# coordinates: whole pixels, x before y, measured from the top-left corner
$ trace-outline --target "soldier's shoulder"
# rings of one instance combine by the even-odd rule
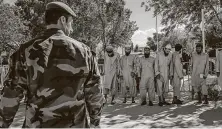
[[[20,44],[18,48],[12,52],[11,53],[10,57],[12,58],[13,56],[17,56],[19,54],[20,55],[24,53],[26,48],[30,47],[34,42],[35,42],[36,38],[33,39],[28,41]]]
[[[86,45],[83,43],[79,41],[77,41],[77,40],[65,35],[61,35],[58,37],[55,35],[54,35],[50,37],[51,39],[60,41],[61,43],[65,43],[65,44],[75,48],[76,50],[76,48],[80,50],[82,52],[86,50],[91,52],[92,53],[91,49]]]

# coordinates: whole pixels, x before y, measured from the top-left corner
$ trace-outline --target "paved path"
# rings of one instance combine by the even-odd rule
[[[182,99],[184,100],[184,104],[179,106],[175,105],[166,106],[162,107],[159,107],[156,101],[154,107],[144,106],[140,106],[138,98],[136,100],[136,104],[131,104],[130,101],[126,104],[122,104],[122,99],[117,99],[117,104],[113,105],[109,105],[109,104],[104,107],[103,113],[101,121],[101,127],[104,128],[145,128],[158,127],[156,128],[169,127],[167,128],[176,127],[180,128],[187,127],[222,127],[222,101],[218,101],[217,103],[211,101],[209,105],[195,105],[196,101],[190,101],[190,96],[191,96],[189,92],[182,92]],[[24,105],[20,106],[20,107],[18,112],[11,127],[17,127],[17,128],[21,127],[25,116],[24,109]],[[182,90],[183,91],[188,91],[189,89],[187,82]],[[168,99],[172,98],[172,93],[170,93]],[[158,100],[158,98],[155,99]]]

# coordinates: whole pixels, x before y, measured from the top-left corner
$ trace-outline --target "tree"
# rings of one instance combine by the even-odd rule
[[[162,17],[161,24],[167,26],[163,29],[168,32],[174,29],[175,28],[179,25],[185,25],[185,28],[190,31],[193,27],[200,24],[201,22],[201,9],[205,8],[206,20],[208,24],[215,16],[222,26],[222,21],[219,17],[219,14],[215,8],[218,4],[218,0],[169,0],[165,1],[161,0],[149,0],[145,3],[143,1],[142,6],[147,5],[145,6],[149,12],[151,8],[154,8],[154,16],[159,15],[163,16]]]
[[[75,23],[73,27],[74,33],[70,36],[94,48],[101,40],[104,45],[109,42],[117,44],[117,46],[125,43],[124,39],[130,39],[137,27],[135,23],[129,20],[131,13],[129,9],[124,8],[125,4],[123,0],[110,0],[108,3],[104,0],[90,0],[92,1],[86,0],[58,0],[67,4],[76,12],[77,16],[75,19]],[[24,14],[22,18],[28,21],[27,25],[30,29],[32,33],[33,38],[45,29],[43,20],[44,18],[44,12],[43,8],[45,8],[46,4],[54,0],[31,0],[33,1],[25,0],[17,0],[16,5],[21,8],[21,12]]]
[[[157,33],[153,33],[153,36],[152,37],[148,37],[147,39],[147,43],[146,44],[151,47],[152,50],[155,51],[157,50],[157,46],[156,42],[157,40]],[[164,37],[164,33],[158,33],[158,41],[159,45],[161,42],[160,42],[163,38]]]
[[[161,0],[148,0],[147,2],[143,2],[141,6],[145,6],[147,11],[150,11],[151,8],[155,9],[154,10],[154,16],[159,15],[163,16],[162,17],[161,24],[165,26],[165,28],[161,31],[165,31],[167,36],[172,30],[176,30],[178,26],[184,25],[187,32],[188,33],[195,33],[197,40],[198,38],[201,42],[201,32],[200,28],[201,20],[201,9],[205,8],[205,13],[204,11],[206,21],[205,26],[206,24],[206,42],[208,45],[212,45],[212,37],[214,37],[214,40],[220,40],[220,36],[219,38],[218,35],[215,34],[219,32],[216,32],[212,27],[212,23],[216,23],[217,28],[221,28],[222,23],[222,19],[220,17],[220,12],[216,10],[219,6],[218,0],[169,0],[165,1]]]
[[[9,4],[5,4],[2,2],[0,2],[0,24],[1,28],[0,33],[0,54],[2,51],[6,51],[9,52],[10,50],[14,50],[18,48],[20,43],[24,42],[27,40],[28,36],[27,32],[28,30],[23,24],[23,20],[22,22],[19,16],[20,14],[17,12],[18,8],[14,6],[10,6]]]

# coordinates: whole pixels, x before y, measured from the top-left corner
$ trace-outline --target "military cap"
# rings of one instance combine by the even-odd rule
[[[46,5],[46,10],[51,10],[55,9],[56,10],[60,10],[64,11],[68,13],[74,17],[76,17],[76,15],[72,9],[67,5],[61,2],[51,2]]]

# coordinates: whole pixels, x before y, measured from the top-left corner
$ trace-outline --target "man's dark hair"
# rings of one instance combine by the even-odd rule
[[[196,48],[199,47],[203,48],[203,45],[201,43],[197,43],[196,46]]]
[[[175,47],[175,51],[180,51],[182,49],[182,45],[180,44],[176,44]]]
[[[62,16],[64,16],[66,19],[67,22],[69,16],[72,16],[70,14],[63,10],[56,9],[52,9],[50,10],[46,10],[45,15],[45,21],[46,25],[55,24],[57,24],[58,19]]]

